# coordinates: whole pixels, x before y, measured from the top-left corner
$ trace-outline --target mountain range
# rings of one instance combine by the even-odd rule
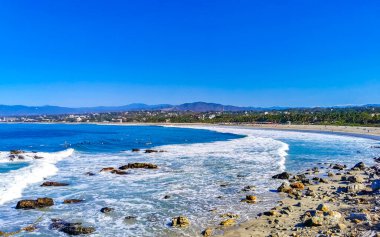
[[[199,102],[195,102],[191,103],[186,103],[178,105],[162,104],[154,105],[150,105],[139,103],[135,103],[122,106],[109,106],[87,107],[74,108],[55,106],[35,106],[13,105],[0,105],[0,116],[24,116],[43,115],[78,114],[94,113],[117,112],[140,111],[156,111],[160,110],[167,111],[181,111],[204,112],[209,112],[230,111],[230,112],[247,111],[281,110],[288,109],[291,107],[243,107],[213,103]],[[378,104],[372,104],[370,105],[364,105],[362,106],[380,107]],[[357,107],[355,106],[345,106],[348,107]]]

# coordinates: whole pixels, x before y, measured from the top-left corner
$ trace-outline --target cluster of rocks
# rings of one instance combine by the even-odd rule
[[[75,223],[67,222],[63,220],[59,219],[52,219],[52,222],[50,226],[51,229],[60,231],[61,232],[71,235],[77,235],[90,234],[94,232],[95,232],[96,229],[94,227],[88,226],[83,226],[82,223]]]
[[[122,175],[127,175],[128,173],[128,172],[124,170],[131,169],[158,169],[158,166],[154,164],[148,163],[129,163],[126,165],[124,165],[118,168],[110,167],[106,167],[101,169],[100,172],[109,172],[113,174]],[[89,174],[90,175],[93,173]]]
[[[378,173],[380,169],[377,165],[370,167],[366,166],[362,161],[351,168],[341,164],[330,164],[307,170],[306,172],[294,175],[286,172],[275,175],[271,178],[285,180],[276,190],[284,197],[277,206],[268,211],[261,213],[257,219],[243,224],[239,230],[235,230],[227,231],[224,236],[292,236],[296,237],[307,236],[370,236],[375,237],[380,236],[380,211],[379,207],[380,203],[380,181]]]
[[[18,201],[17,206],[16,204],[16,209],[33,209],[40,208],[49,207],[54,205],[54,202],[52,198],[49,198],[45,197],[43,198],[38,198],[35,200],[24,200]]]

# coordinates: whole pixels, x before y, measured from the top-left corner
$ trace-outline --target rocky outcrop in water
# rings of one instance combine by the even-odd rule
[[[188,218],[184,216],[177,216],[179,217],[172,218],[171,226],[176,227],[184,228],[189,226],[190,224],[190,222]]]
[[[149,163],[127,163],[129,164],[119,167],[120,170],[133,169],[157,169],[158,167],[157,165]]]
[[[277,174],[271,177],[274,179],[289,179],[291,176],[291,174],[287,172],[282,172],[284,173]]]
[[[91,234],[97,230],[93,227],[86,227],[81,224],[83,223],[72,223],[64,221],[60,219],[54,219],[53,218],[52,223],[50,226],[51,229],[59,231],[65,233],[69,235],[82,235]]]
[[[67,186],[70,184],[57,182],[48,181],[43,183],[39,186],[44,187],[58,187],[63,186]]]
[[[48,198],[44,197],[46,198],[39,198],[35,200],[22,200],[17,203],[16,208],[17,209],[33,209],[40,208],[49,207],[54,205],[54,202],[52,198]]]
[[[85,200],[79,199],[65,199],[63,203],[66,204],[74,204],[83,202]]]

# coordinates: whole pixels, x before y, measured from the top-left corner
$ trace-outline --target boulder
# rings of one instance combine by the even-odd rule
[[[133,152],[139,152],[141,150],[137,148],[133,148],[132,151]]]
[[[364,163],[362,162],[357,163],[355,166],[353,166],[352,170],[365,170],[366,167]]]
[[[188,227],[190,224],[190,222],[188,218],[184,216],[177,216],[179,217],[172,218],[171,226],[172,225],[174,227],[182,227],[180,228]]]
[[[235,224],[236,224],[236,220],[232,218],[226,220],[224,220],[220,222],[220,225],[223,226],[231,226]]]
[[[285,183],[280,184],[282,185],[276,190],[279,192],[289,193],[293,190],[292,189],[289,184],[284,182]]]
[[[49,182],[45,182],[40,185],[42,187],[52,187],[50,186],[55,187],[63,186],[67,186],[70,184],[65,183],[55,182],[47,181]]]
[[[211,228],[207,228],[202,232],[202,236],[207,237],[211,237],[213,233],[213,230]]]
[[[114,208],[105,207],[101,209],[100,212],[105,213],[109,213],[115,210],[114,209]]]
[[[54,205],[54,203],[53,199],[49,198],[39,198],[36,200],[22,200],[17,203],[16,208],[17,209],[29,209],[42,208],[52,206]]]
[[[36,200],[22,200],[18,202],[16,206],[16,209],[33,209],[37,208],[37,204]]]
[[[317,208],[317,210],[324,212],[326,212],[330,211],[330,208],[325,204],[320,204]]]
[[[144,169],[157,169],[158,167],[157,165],[149,163],[127,163],[129,164],[119,167],[120,170],[133,169],[143,168]]]
[[[81,224],[83,223],[72,223],[68,222],[58,219],[53,219],[52,222],[53,222],[50,226],[51,229],[57,230],[61,232],[65,233],[69,235],[79,235],[90,234],[96,231],[94,227],[85,227]]]
[[[333,164],[331,168],[333,169],[342,170],[343,170],[347,167],[345,166],[347,165],[335,164],[334,165]]]
[[[378,179],[373,181],[372,180],[371,186],[373,192],[374,190],[374,192],[378,190],[380,190],[380,179]]]
[[[250,186],[245,186],[242,190],[243,192],[247,192],[250,191],[255,190],[255,186],[252,186],[248,185]]]
[[[304,223],[305,226],[309,227],[322,226],[323,224],[323,217],[319,216],[316,216],[312,217],[306,220]]]
[[[300,182],[295,182],[290,185],[290,186],[295,189],[299,190],[303,190],[304,188],[304,184]]]
[[[256,203],[257,201],[257,197],[253,195],[247,195],[245,199],[241,200],[244,202],[251,203]]]
[[[278,216],[281,214],[275,210],[271,210],[269,211],[263,212],[263,215],[268,216]]]
[[[74,204],[79,203],[85,201],[81,199],[67,199],[62,203],[67,204]]]
[[[271,177],[274,179],[289,179],[291,176],[291,174],[287,172],[282,172],[282,173],[274,175],[274,176]]]

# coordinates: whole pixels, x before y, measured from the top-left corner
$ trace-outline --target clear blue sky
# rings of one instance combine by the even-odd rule
[[[318,106],[350,104],[380,103],[380,1],[326,0],[245,0],[160,0],[109,0],[105,1],[89,0],[38,1],[2,0],[0,4],[0,104],[51,105],[71,106],[120,105],[136,102],[152,104],[203,101],[237,105],[268,106]]]

